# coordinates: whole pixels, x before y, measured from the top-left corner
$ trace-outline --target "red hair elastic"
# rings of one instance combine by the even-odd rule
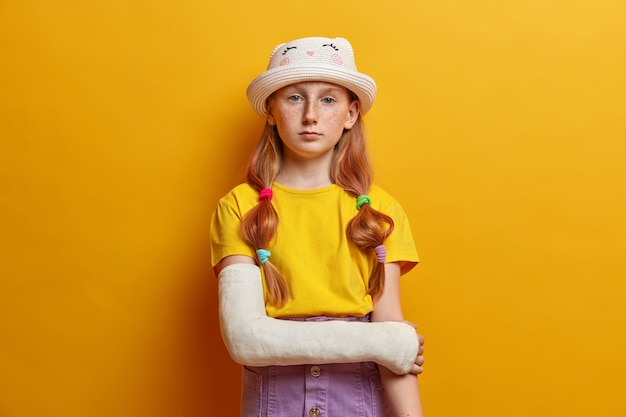
[[[264,200],[262,199],[267,199],[271,200],[273,196],[273,193],[271,188],[265,188],[261,190],[259,194],[259,201]]]

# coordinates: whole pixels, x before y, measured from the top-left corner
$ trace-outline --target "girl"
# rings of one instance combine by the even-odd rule
[[[247,182],[236,187],[221,199],[213,216],[211,232],[213,268],[219,279],[220,323],[224,340],[233,359],[244,365],[241,416],[296,417],[369,417],[422,415],[417,377],[423,363],[422,337],[416,334],[414,326],[403,320],[400,304],[400,277],[419,262],[406,216],[397,201],[372,183],[361,118],[371,107],[377,90],[374,80],[356,69],[351,45],[345,38],[303,38],[275,47],[267,70],[252,81],[246,93],[254,110],[266,119],[266,125],[248,166]]]

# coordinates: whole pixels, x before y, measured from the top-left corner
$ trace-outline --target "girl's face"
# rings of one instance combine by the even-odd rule
[[[268,123],[276,126],[284,145],[284,158],[307,159],[318,158],[331,155],[334,148],[340,139],[344,130],[352,128],[358,117],[360,108],[359,102],[353,99],[350,93],[346,88],[328,82],[301,82],[284,87],[273,94],[270,99],[268,109]]]

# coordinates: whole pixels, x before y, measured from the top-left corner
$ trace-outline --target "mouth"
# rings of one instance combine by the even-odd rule
[[[310,139],[314,139],[320,137],[321,135],[320,133],[309,131],[302,131],[304,132],[300,132],[300,136],[304,138]]]

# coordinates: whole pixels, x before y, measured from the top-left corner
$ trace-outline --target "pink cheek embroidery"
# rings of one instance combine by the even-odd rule
[[[279,65],[282,66],[284,66],[290,63],[290,62],[289,58],[284,58],[280,61]]]
[[[314,51],[308,51],[305,53],[309,56],[313,56],[314,55]]]
[[[335,64],[342,65],[343,63],[343,62],[340,55],[336,54],[333,54],[332,56],[332,60]]]

